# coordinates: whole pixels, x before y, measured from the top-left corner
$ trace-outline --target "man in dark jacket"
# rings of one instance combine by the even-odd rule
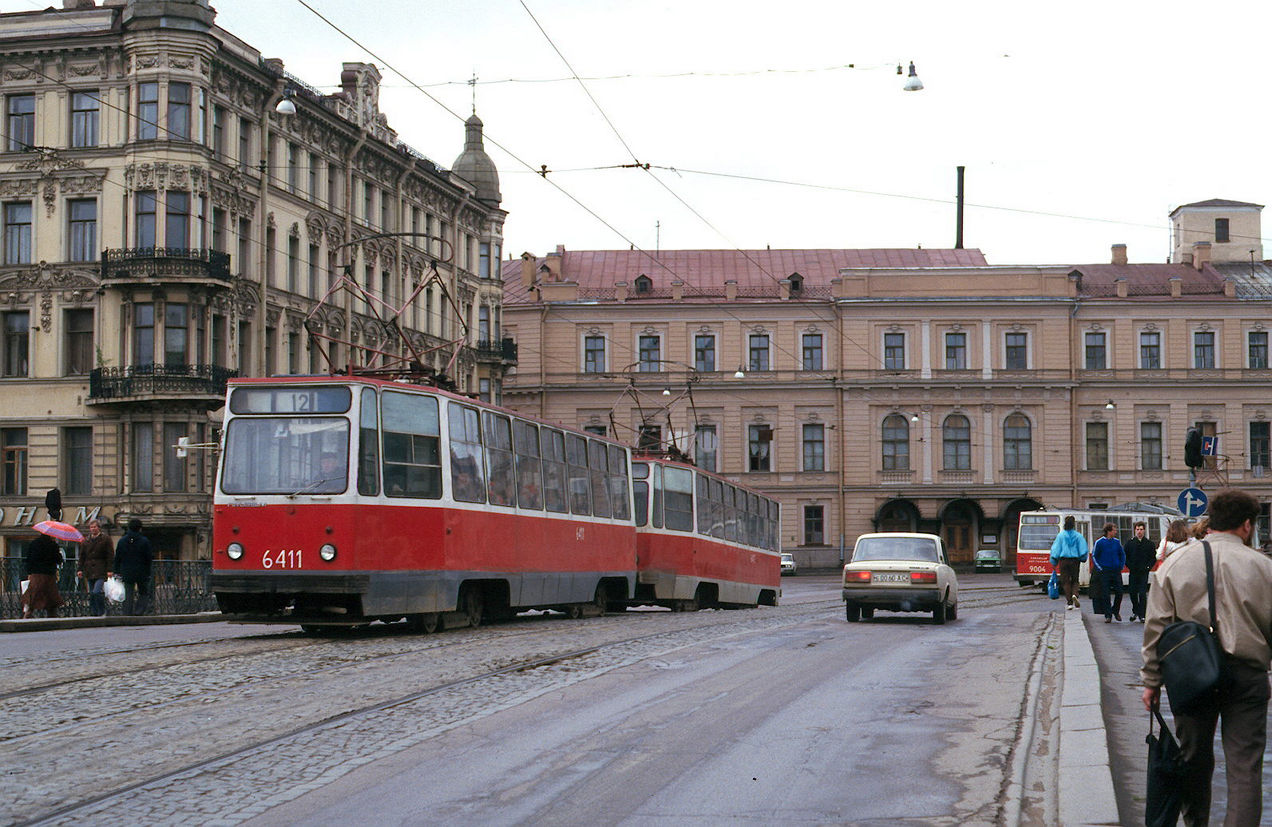
[[[1146,598],[1149,573],[1156,560],[1156,546],[1146,538],[1146,522],[1136,521],[1133,527],[1133,537],[1123,542],[1123,549],[1127,567],[1129,571],[1127,589],[1132,607],[1131,621],[1144,621],[1146,613]]]
[[[95,518],[89,521],[89,536],[81,546],[79,575],[86,581],[90,596],[90,609],[93,615],[101,616],[106,614],[106,602],[104,590],[105,581],[110,572],[113,546],[108,536],[102,532],[99,520]]]
[[[148,539],[141,534],[142,524],[138,518],[131,518],[128,523],[127,530],[115,546],[114,571],[125,583],[125,596],[123,615],[148,614],[151,583],[151,568],[153,556],[151,545]]]

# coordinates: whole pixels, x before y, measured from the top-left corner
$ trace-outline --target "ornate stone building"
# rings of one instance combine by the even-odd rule
[[[427,367],[447,374],[461,390],[496,398],[516,347],[500,337],[502,226],[498,173],[483,148],[481,121],[469,119],[463,152],[449,171],[402,142],[379,109],[379,72],[372,64],[344,63],[337,92],[324,95],[218,26],[207,0],[66,0],[61,9],[0,14],[0,77],[5,129],[0,152],[0,531],[7,557],[20,554],[47,488],[60,487],[73,522],[98,512],[113,522],[139,515],[162,557],[193,559],[208,554],[214,450],[178,455],[177,439],[213,444],[228,376],[320,373],[417,357]],[[397,314],[410,347],[390,335],[383,319]]]
[[[631,443],[672,441],[708,467],[779,498],[783,506],[782,545],[804,565],[834,564],[860,533],[876,530],[919,530],[943,534],[956,561],[969,562],[978,548],[996,548],[1012,561],[1018,513],[1044,505],[1088,507],[1136,502],[1173,506],[1190,479],[1181,448],[1188,426],[1220,437],[1221,455],[1199,473],[1199,483],[1210,491],[1230,481],[1271,500],[1272,372],[1267,358],[1272,268],[1248,254],[1259,237],[1259,205],[1220,201],[1181,206],[1173,213],[1177,242],[1171,264],[1130,264],[1121,244],[1106,265],[989,266],[978,251],[948,250],[558,251],[506,264],[505,320],[523,355],[505,390],[508,406],[568,424],[608,431]]]

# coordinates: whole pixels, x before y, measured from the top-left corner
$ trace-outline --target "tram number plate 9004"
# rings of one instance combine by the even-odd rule
[[[910,583],[910,576],[908,572],[895,573],[875,572],[872,576],[872,582],[891,583]]]
[[[302,549],[281,549],[276,551],[267,549],[262,555],[262,567],[266,569],[278,568],[289,569],[298,569],[302,567]]]

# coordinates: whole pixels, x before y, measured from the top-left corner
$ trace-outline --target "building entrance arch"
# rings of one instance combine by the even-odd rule
[[[941,533],[945,546],[950,564],[973,562],[976,545],[979,541],[981,524],[984,520],[983,511],[976,501],[968,499],[958,499],[947,502],[940,512]]]
[[[897,498],[889,500],[879,508],[874,521],[876,531],[885,532],[914,532],[918,531],[920,516],[919,508],[911,501]]]

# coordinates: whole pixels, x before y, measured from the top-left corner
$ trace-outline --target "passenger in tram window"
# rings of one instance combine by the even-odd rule
[[[538,479],[539,473],[537,461],[532,463],[527,463],[528,467],[522,468],[519,477],[519,503],[522,508],[535,509],[542,509],[542,503]]]

